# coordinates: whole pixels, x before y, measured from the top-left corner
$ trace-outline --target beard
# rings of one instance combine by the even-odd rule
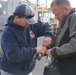
[[[66,21],[67,17],[68,16],[64,16],[62,21],[59,21],[59,29],[62,29]]]

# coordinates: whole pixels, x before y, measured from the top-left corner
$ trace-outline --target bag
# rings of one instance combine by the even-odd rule
[[[54,58],[51,58],[51,61],[48,66],[45,66],[44,70],[44,74],[42,75],[60,75],[59,69],[59,65],[58,61]]]

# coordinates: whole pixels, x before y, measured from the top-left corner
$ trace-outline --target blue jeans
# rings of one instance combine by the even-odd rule
[[[1,71],[1,75],[15,75],[10,73],[9,73],[2,70]],[[32,73],[28,74],[31,75],[32,75]]]

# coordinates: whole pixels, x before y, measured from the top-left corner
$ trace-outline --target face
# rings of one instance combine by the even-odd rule
[[[24,18],[19,18],[21,17],[16,16],[14,20],[15,23],[23,27],[28,27],[29,24],[26,22]]]
[[[63,22],[67,15],[65,8],[61,7],[58,6],[54,4],[51,8],[52,11],[55,16],[55,17],[59,22]]]
[[[28,27],[29,24],[26,22],[24,18],[21,18],[20,21],[22,26],[27,27]]]

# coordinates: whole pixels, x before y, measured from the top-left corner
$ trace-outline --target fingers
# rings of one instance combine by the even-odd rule
[[[46,54],[50,57],[52,57],[51,53],[51,49],[50,49],[46,51]]]
[[[39,53],[44,54],[42,55],[48,54],[46,55],[51,56],[51,49],[47,50],[46,47],[40,46],[41,47],[36,47],[36,52]]]
[[[48,47],[46,46],[48,46],[52,43],[52,39],[49,37],[45,37],[43,41],[42,46]]]
[[[50,43],[48,42],[44,42],[43,41],[42,46],[46,47],[50,45]]]
[[[43,46],[39,47],[36,47],[37,54],[38,53],[42,53],[43,56],[45,54],[47,50],[46,47],[41,47]]]

